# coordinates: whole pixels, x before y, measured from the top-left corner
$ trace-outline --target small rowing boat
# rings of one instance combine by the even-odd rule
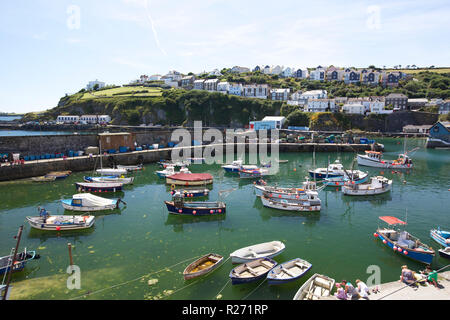
[[[450,245],[450,232],[441,230],[440,231],[440,228],[436,229],[432,229],[430,232],[430,234],[431,238],[435,240],[436,242],[445,247],[449,247]]]
[[[439,249],[438,251],[440,256],[447,259],[450,259],[450,247],[447,247],[443,249]]]
[[[183,272],[183,276],[185,280],[189,280],[206,274],[217,268],[223,261],[223,256],[214,253],[210,253],[198,259],[187,266]]]
[[[251,261],[256,259],[263,258],[272,258],[278,255],[284,251],[285,247],[284,243],[280,241],[272,241],[270,242],[262,243],[242,248],[235,251],[230,254],[231,260],[232,258],[232,263],[243,263]]]
[[[277,262],[269,258],[260,258],[255,260],[244,263],[232,269],[229,275],[233,285],[253,282],[265,278],[268,272],[277,265]]]
[[[282,284],[294,281],[302,277],[309,271],[312,266],[312,264],[305,260],[298,258],[280,264],[275,267],[268,273],[267,277],[269,285],[275,285]]]
[[[335,284],[335,280],[327,276],[318,274],[315,274],[303,284],[294,296],[293,300],[318,300],[324,297],[329,297]]]

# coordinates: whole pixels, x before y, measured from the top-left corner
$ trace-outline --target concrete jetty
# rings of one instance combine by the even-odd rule
[[[450,300],[450,271],[438,273],[438,282],[439,288],[437,288],[433,285],[428,283],[418,284],[417,290],[399,281],[390,282],[376,286],[370,287],[370,291],[369,300]],[[338,300],[336,297],[332,296],[321,300]],[[380,292],[374,293],[372,290],[376,288],[377,286]],[[359,299],[363,301],[367,299]]]

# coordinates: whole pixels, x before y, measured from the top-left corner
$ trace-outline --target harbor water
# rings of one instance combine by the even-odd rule
[[[387,194],[369,197],[349,197],[332,187],[320,191],[319,196],[322,201],[322,210],[318,213],[298,213],[265,208],[254,193],[252,179],[240,180],[238,175],[226,173],[219,165],[192,165],[188,168],[195,173],[209,173],[215,177],[208,200],[221,200],[227,203],[226,215],[206,217],[173,216],[168,213],[163,201],[170,199],[170,187],[154,173],[159,169],[157,164],[146,165],[145,170],[135,173],[135,185],[127,186],[122,193],[101,196],[112,198],[121,197],[127,205],[113,211],[97,213],[94,227],[88,230],[65,232],[48,232],[31,229],[25,219],[38,214],[37,207],[44,207],[53,214],[72,214],[62,208],[60,200],[69,198],[76,192],[74,183],[82,181],[83,176],[91,173],[74,173],[65,180],[43,183],[38,183],[25,180],[0,183],[0,256],[6,256],[15,245],[15,236],[20,225],[25,225],[19,248],[36,251],[42,258],[28,263],[24,271],[13,275],[11,299],[196,299],[207,300],[216,299],[219,292],[221,299],[257,299],[261,300],[282,299],[290,300],[302,284],[315,273],[327,275],[339,281],[344,279],[353,283],[356,279],[367,280],[375,268],[379,268],[381,283],[399,280],[402,264],[416,271],[425,267],[389,249],[372,235],[378,227],[384,225],[379,216],[389,215],[407,221],[407,230],[437,251],[440,246],[429,237],[430,229],[437,227],[450,230],[450,151],[426,149],[424,139],[407,139],[407,149],[421,148],[411,155],[415,168],[400,172],[358,166],[359,170],[367,171],[371,175],[383,175],[393,180],[393,190]],[[199,256],[212,252],[222,255],[227,259],[234,250],[250,245],[273,240],[283,241],[287,249],[274,260],[281,262],[299,257],[312,263],[312,269],[302,279],[285,285],[273,286],[261,282],[233,286],[229,281],[229,272],[234,266],[229,259],[210,275],[184,282],[182,273],[185,267]],[[299,188],[313,165],[313,153],[282,153],[279,158],[290,161],[280,165],[280,173],[266,178],[267,184]],[[351,168],[355,153],[316,153],[316,167],[326,167],[328,162],[340,159],[346,168]],[[81,271],[81,289],[69,289],[67,285],[69,260],[68,242],[72,244],[73,262]],[[385,145],[385,159],[395,159],[403,150],[403,140],[390,138],[377,140]],[[436,253],[432,268],[437,269],[449,263]]]

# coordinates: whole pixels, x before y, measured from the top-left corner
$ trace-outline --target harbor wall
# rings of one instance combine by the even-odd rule
[[[171,159],[172,152],[185,155],[189,157],[194,156],[195,149],[199,148],[203,150],[209,146],[194,146],[190,147],[169,148],[150,150],[138,151],[108,155],[80,156],[76,157],[29,161],[16,165],[4,165],[0,166],[0,181],[6,181],[42,176],[52,171],[62,171],[69,170],[74,172],[87,171],[91,171],[99,166],[100,160],[99,158],[103,156],[102,161],[104,167],[112,167],[113,164],[132,165],[138,164],[155,163],[162,159]],[[300,144],[294,143],[277,144],[279,152],[361,152],[365,150],[370,150],[371,146],[363,144],[331,144],[309,143]],[[237,143],[233,144],[224,144],[210,145],[209,147],[217,147],[225,155],[230,148],[236,153],[244,145],[245,152],[253,151],[248,143]],[[272,150],[272,145],[267,143],[267,151],[269,154]],[[255,151],[259,152],[260,144],[256,144],[257,148]]]

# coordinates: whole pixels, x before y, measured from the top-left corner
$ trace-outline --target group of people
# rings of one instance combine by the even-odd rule
[[[417,273],[409,269],[408,269],[407,265],[402,265],[402,271],[400,277],[400,281],[416,289],[417,289],[419,283],[427,282],[432,284],[437,288],[439,288],[438,283],[438,275],[437,271],[431,269],[431,265],[427,265],[425,269]]]
[[[370,291],[368,287],[365,283],[358,279],[354,282],[356,283],[356,288],[349,282],[345,280],[342,280],[341,283],[336,284],[337,290],[335,294],[336,298],[340,300],[359,300],[360,298],[368,300],[369,298]]]

